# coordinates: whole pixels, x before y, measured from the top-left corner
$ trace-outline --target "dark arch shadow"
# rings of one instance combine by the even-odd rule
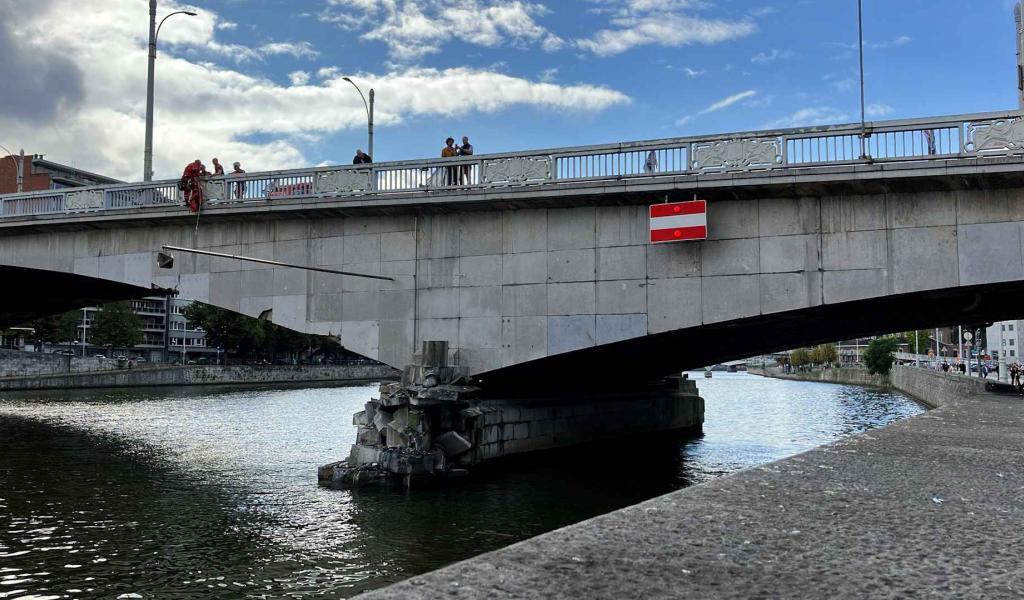
[[[155,287],[149,288],[76,274],[6,265],[0,265],[0,279],[7,291],[0,296],[0,327],[6,327],[26,322],[41,317],[59,313],[78,308],[103,304],[116,301],[174,294],[174,290]]]
[[[826,342],[907,330],[1003,320],[1020,317],[1024,312],[1024,284],[1024,280],[893,295],[820,306],[671,331],[556,355],[480,374],[478,378],[489,391],[533,389],[555,390],[633,386],[638,382],[712,364]]]

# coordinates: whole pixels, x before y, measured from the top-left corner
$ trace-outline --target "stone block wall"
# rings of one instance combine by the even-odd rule
[[[97,371],[117,369],[118,367],[116,359],[101,359],[90,357],[67,356],[54,353],[28,352],[13,350],[0,349],[0,377],[12,377]]]

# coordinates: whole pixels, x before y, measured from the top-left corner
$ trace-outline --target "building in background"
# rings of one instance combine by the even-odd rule
[[[41,191],[65,188],[117,183],[118,180],[66,165],[47,160],[40,154],[10,155],[0,157],[0,194],[16,193],[18,189],[19,171],[23,191]]]
[[[188,322],[182,313],[193,301],[177,298],[151,297],[130,301],[132,310],[142,321],[143,341],[128,352],[131,357],[141,357],[151,362],[187,362],[191,360],[203,360],[216,363],[219,352],[217,348],[207,347],[205,331]],[[77,339],[74,346],[77,355],[91,356],[97,354],[107,355],[109,347],[93,345],[90,341],[90,331],[99,307],[81,308],[82,321],[78,328]]]
[[[989,350],[994,360],[998,359],[1004,351],[1007,363],[1020,362],[1020,343],[1019,334],[1024,323],[1021,319],[994,323],[986,329],[986,336]]]

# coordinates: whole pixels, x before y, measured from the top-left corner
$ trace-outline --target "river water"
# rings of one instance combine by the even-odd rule
[[[304,598],[349,596],[667,492],[790,455],[845,436],[917,414],[923,409],[902,395],[845,386],[768,379],[745,374],[720,374],[698,382],[707,407],[703,436],[627,445],[613,443],[505,465],[452,487],[348,492],[317,487],[316,466],[344,457],[355,434],[350,417],[376,391],[375,386],[275,389],[177,388],[8,394],[0,398],[0,600],[19,598]]]

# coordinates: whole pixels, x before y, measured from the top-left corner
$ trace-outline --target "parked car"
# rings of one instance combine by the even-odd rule
[[[94,358],[99,359],[106,359],[106,356],[102,354],[96,354],[95,353]]]
[[[53,352],[53,354],[57,354],[67,356],[74,356],[75,354],[72,350],[64,349],[62,350],[58,350]]]

